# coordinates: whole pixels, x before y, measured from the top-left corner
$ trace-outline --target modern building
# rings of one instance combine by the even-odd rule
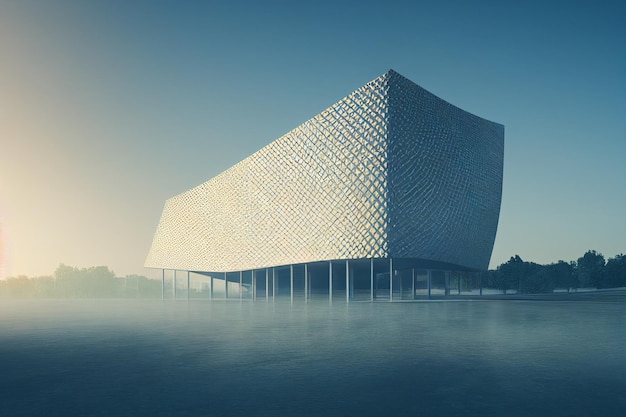
[[[145,266],[165,270],[184,271],[209,277],[208,287],[212,298],[217,290],[216,279],[223,280],[219,297],[268,299],[288,294],[291,300],[318,298],[357,300],[395,300],[481,291],[480,272],[488,268],[497,228],[502,191],[504,127],[460,109],[440,99],[391,69],[335,104],[212,179],[166,201]]]

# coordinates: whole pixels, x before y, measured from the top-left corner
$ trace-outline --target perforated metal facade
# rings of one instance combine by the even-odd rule
[[[497,227],[501,196],[503,153],[503,126],[480,118],[450,105],[393,71],[389,71],[351,94],[313,118],[212,179],[167,201],[146,262],[145,267],[199,271],[236,271],[327,260],[371,258],[411,258],[449,263],[472,269],[487,269]]]

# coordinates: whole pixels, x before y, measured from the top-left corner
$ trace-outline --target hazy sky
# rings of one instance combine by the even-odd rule
[[[505,163],[502,208],[491,268],[516,255],[540,263],[575,259],[594,248],[609,257],[626,251],[626,3],[622,1],[297,1],[56,1],[0,0],[0,236],[3,254],[0,276],[51,274],[60,263],[81,267],[108,265],[120,276],[133,273],[155,275],[143,267],[165,200],[211,178],[391,68],[457,107],[505,125]]]

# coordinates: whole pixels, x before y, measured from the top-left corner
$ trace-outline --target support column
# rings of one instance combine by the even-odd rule
[[[374,301],[374,260],[372,257],[370,260],[370,285],[371,283],[370,290],[370,297],[371,301]]]
[[[161,285],[162,293],[162,300],[164,300],[165,286],[165,271],[166,270],[162,269],[162,287]]]
[[[256,301],[256,276],[254,268],[252,271],[252,286],[251,284],[252,290],[252,300],[255,301]]]
[[[225,298],[228,299],[228,287],[227,272],[224,272],[225,294]]]
[[[482,281],[483,271],[479,272],[479,295],[483,296],[483,286]]]
[[[304,266],[304,290],[305,302],[308,302],[308,296],[309,298],[308,289],[309,280],[308,273],[308,264],[305,263]]]
[[[350,287],[349,272],[350,274],[349,265],[349,260],[346,260],[346,265],[345,263],[346,270],[345,268],[346,276],[346,303],[349,303],[350,299]]]
[[[350,269],[350,298],[353,299],[354,299],[354,269]]]
[[[291,264],[290,267],[290,300],[292,304],[294,300],[294,271],[293,264]]]
[[[239,286],[239,297],[241,301],[243,297],[243,271],[240,271]]]
[[[400,272],[399,273],[399,278],[400,296],[400,300],[402,300],[404,296],[403,278]]]
[[[429,300],[431,297],[431,278],[432,274],[430,273],[432,272],[429,268],[427,271],[427,278],[428,296]]]
[[[214,294],[214,280],[213,276],[210,276],[210,298],[212,301]]]
[[[391,303],[393,300],[393,261],[391,257],[389,259],[389,268],[390,286],[389,285],[390,294],[389,299]]]
[[[190,297],[190,271],[187,271],[187,301],[189,301]]]
[[[273,300],[275,303],[276,297],[276,278],[275,267],[273,267],[272,270],[272,294]]]
[[[176,269],[174,269],[173,272],[173,300],[176,300]]]
[[[267,303],[269,300],[269,270],[270,269],[266,268],[265,273],[265,297]]]
[[[309,299],[311,299],[312,295],[312,274],[309,270],[308,274],[309,276],[308,289]]]
[[[412,268],[412,283],[411,288],[412,294],[411,299],[414,300],[415,300],[415,268]]]
[[[332,302],[333,282],[332,266],[332,263],[333,262],[329,261],[329,302],[333,303]]]

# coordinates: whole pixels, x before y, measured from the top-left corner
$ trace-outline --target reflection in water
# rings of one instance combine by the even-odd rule
[[[357,416],[404,415],[469,415],[624,416],[626,409],[626,354],[626,303],[618,302],[464,301],[460,302],[316,304],[130,301],[0,301],[0,416],[55,416],[80,415],[101,416],[252,415]]]

